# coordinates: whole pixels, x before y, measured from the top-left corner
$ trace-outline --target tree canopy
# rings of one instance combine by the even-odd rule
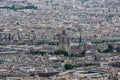
[[[114,51],[113,50],[113,46],[110,44],[108,44],[108,49],[106,49],[102,52],[106,53]]]
[[[77,65],[67,64],[65,64],[64,67],[66,70],[73,69],[71,68],[78,67]]]
[[[30,53],[34,55],[43,55],[47,53],[43,51],[42,51],[31,51]]]
[[[55,53],[53,54],[59,55],[63,54],[64,56],[68,56],[68,52],[63,50],[57,50],[53,52]]]

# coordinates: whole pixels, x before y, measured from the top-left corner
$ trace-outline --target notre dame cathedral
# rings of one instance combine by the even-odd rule
[[[91,50],[95,47],[91,44],[87,44],[89,43],[83,41],[82,39],[81,32],[78,38],[70,38],[72,37],[68,35],[65,30],[62,30],[61,34],[58,35],[59,45],[59,49],[67,51],[69,54],[69,55],[74,54],[79,54],[85,50]]]
[[[74,53],[75,54],[79,54],[82,50],[83,52],[83,45],[82,47],[83,43],[82,45],[82,39],[81,34],[79,38],[72,38],[69,36],[68,35],[65,30],[62,30],[62,33],[58,35],[59,45],[60,49],[63,50],[67,51],[69,54],[70,55]]]

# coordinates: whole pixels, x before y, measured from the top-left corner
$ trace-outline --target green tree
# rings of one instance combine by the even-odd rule
[[[0,32],[3,32],[3,29],[0,29]]]
[[[120,52],[120,48],[118,46],[116,49],[117,52]]]
[[[82,54],[81,52],[81,57],[85,57],[85,54],[86,50],[83,50]]]
[[[26,45],[26,43],[24,42],[20,43],[17,44],[19,45]]]
[[[108,49],[106,49],[102,52],[106,53],[114,51],[113,50],[113,45],[112,44],[108,44]]]
[[[59,43],[57,42],[48,42],[48,45],[59,45]]]
[[[47,53],[43,51],[31,51],[30,53],[34,55],[42,55],[42,56]]]
[[[59,55],[63,54],[64,56],[68,56],[68,52],[63,50],[57,50],[53,52],[55,53],[53,54]]]
[[[68,70],[76,67],[81,67],[79,65],[67,64],[65,64],[64,67],[67,71]]]
[[[110,52],[111,51],[113,50],[113,45],[112,44],[108,44],[108,48]]]
[[[74,65],[70,64],[65,64],[64,67],[66,70],[74,68]]]
[[[97,64],[93,63],[86,63],[85,66],[95,66]]]
[[[4,42],[0,42],[0,46],[1,45],[3,46],[7,44]]]
[[[37,43],[37,45],[41,45],[45,43],[47,43],[43,40],[39,40]]]

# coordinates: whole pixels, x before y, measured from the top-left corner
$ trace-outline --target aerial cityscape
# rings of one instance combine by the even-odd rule
[[[120,0],[0,0],[0,80],[120,80]]]

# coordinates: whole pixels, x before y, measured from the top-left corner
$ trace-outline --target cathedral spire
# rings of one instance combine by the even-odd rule
[[[66,33],[65,29],[63,29],[62,32],[63,35],[67,34]]]
[[[82,27],[78,28],[79,34],[79,46],[81,46],[82,42],[82,38],[81,34],[82,30],[81,28]]]
[[[80,46],[82,42],[82,38],[81,33],[80,31],[79,42],[79,46]]]

